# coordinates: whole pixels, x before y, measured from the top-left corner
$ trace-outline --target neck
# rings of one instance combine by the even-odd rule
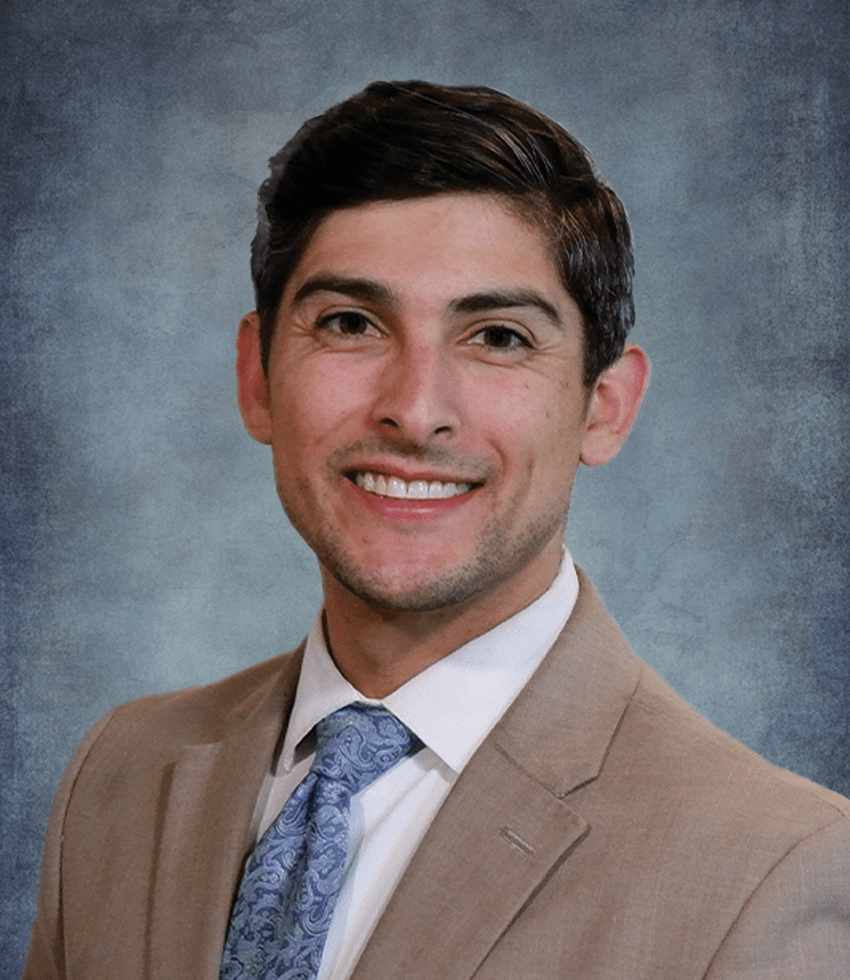
[[[560,542],[556,554],[544,553],[529,574],[518,580],[513,579],[463,602],[425,611],[412,611],[375,605],[355,594],[321,566],[325,600],[325,631],[328,648],[340,672],[364,697],[385,698],[422,671],[464,645],[517,613],[543,594],[553,581],[560,565]]]

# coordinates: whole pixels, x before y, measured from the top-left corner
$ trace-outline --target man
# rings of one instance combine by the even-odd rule
[[[632,321],[630,236],[622,207],[575,140],[544,116],[492,90],[378,83],[307,124],[272,161],[251,260],[258,307],[239,326],[237,365],[240,407],[248,433],[272,449],[277,490],[288,517],[318,556],[325,607],[301,649],[204,688],[145,699],[116,709],[88,735],[68,769],[51,817],[27,978],[181,980],[240,976],[426,980],[581,978],[836,978],[850,975],[850,802],[774,768],[698,716],[634,655],[562,544],[571,488],[579,464],[600,465],[614,457],[634,422],[648,378],[647,358],[625,339]]]

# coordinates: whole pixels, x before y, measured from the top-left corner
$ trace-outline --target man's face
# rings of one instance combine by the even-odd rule
[[[490,195],[446,194],[422,199],[375,203],[335,212],[319,226],[286,288],[278,312],[269,365],[267,410],[278,493],[289,518],[320,559],[325,574],[373,606],[409,611],[441,608],[500,591],[509,606],[516,597],[523,605],[545,589],[557,570],[569,498],[585,430],[586,391],[582,384],[582,325],[578,309],[562,285],[543,234]]]

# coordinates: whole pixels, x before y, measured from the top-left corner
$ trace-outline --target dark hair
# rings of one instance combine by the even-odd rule
[[[503,196],[548,235],[563,283],[582,314],[585,333],[584,383],[588,386],[619,357],[634,319],[632,295],[633,263],[629,228],[622,203],[598,175],[586,150],[560,126],[525,104],[485,87],[447,87],[419,81],[398,83],[378,82],[305,123],[291,140],[270,160],[271,176],[260,186],[257,233],[252,244],[252,266],[264,364],[267,369],[274,324],[283,290],[320,222],[333,211],[375,201],[408,199],[458,191],[487,192]]]

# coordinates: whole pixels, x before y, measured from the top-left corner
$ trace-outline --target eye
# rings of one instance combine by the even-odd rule
[[[531,347],[531,343],[525,336],[514,329],[504,325],[492,325],[479,330],[471,339],[472,343],[480,344],[490,349],[505,350]]]
[[[345,336],[362,336],[375,332],[375,327],[365,315],[355,311],[344,311],[319,318],[316,325],[318,329],[325,330]]]

